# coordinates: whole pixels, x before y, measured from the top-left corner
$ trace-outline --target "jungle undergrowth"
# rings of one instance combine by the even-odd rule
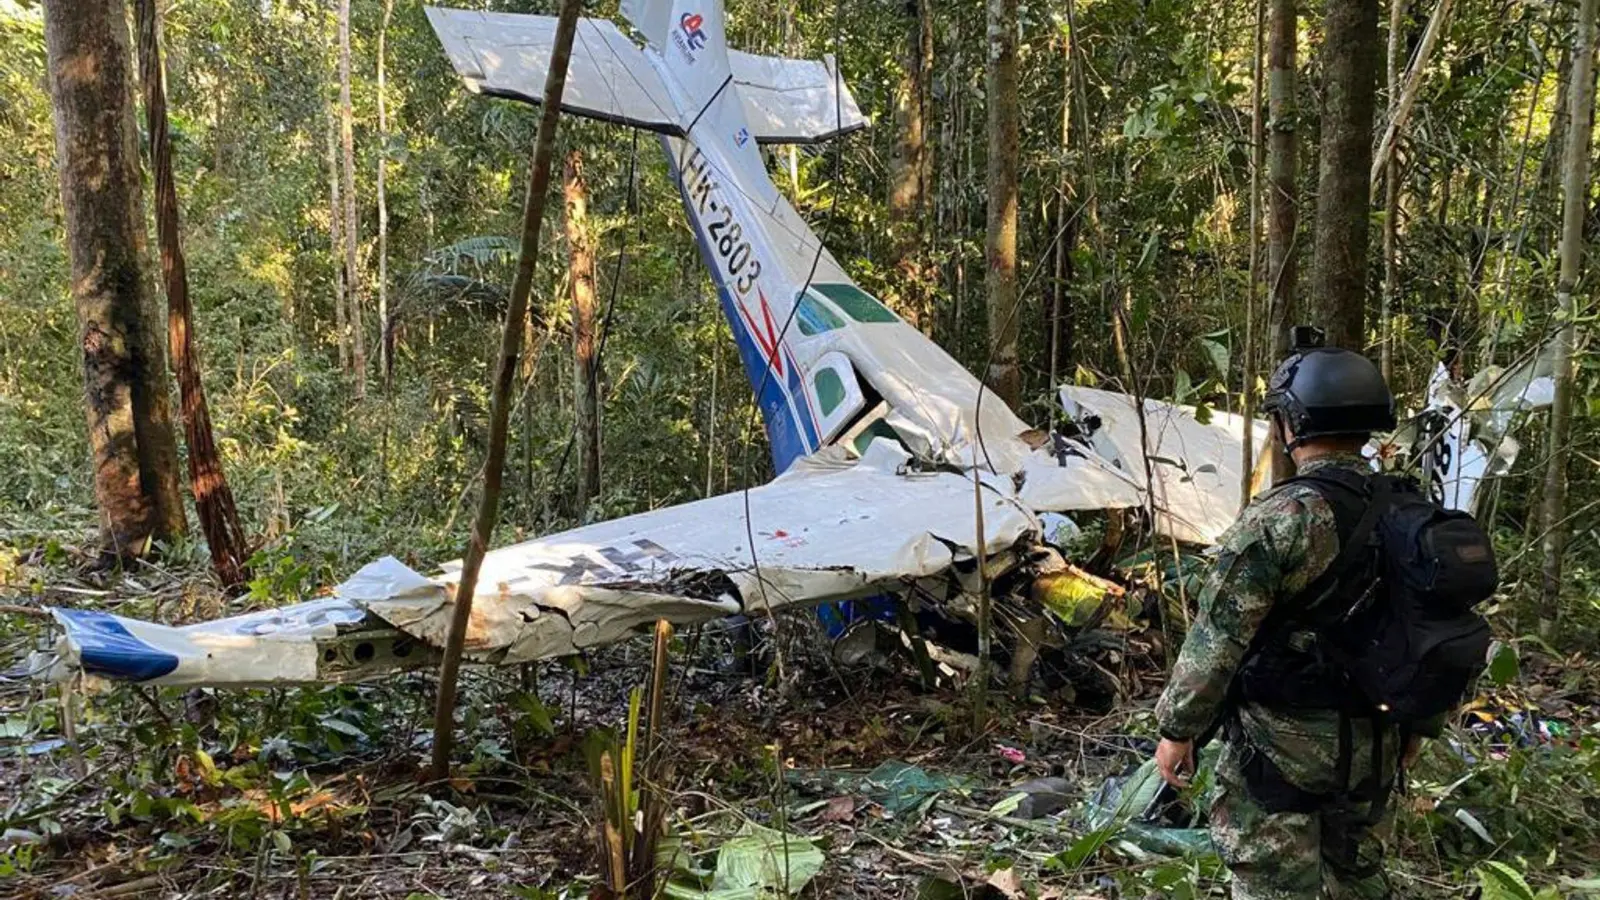
[[[217,888],[331,897],[340,884],[372,897],[482,890],[492,896],[581,896],[592,876],[595,805],[579,750],[589,729],[619,725],[647,664],[648,647],[635,640],[577,660],[530,668],[470,671],[461,708],[458,776],[446,784],[418,782],[427,747],[432,675],[415,672],[370,685],[228,692],[118,686],[81,701],[77,730],[82,757],[66,741],[57,692],[22,679],[0,684],[0,884],[8,895],[33,896],[60,880],[90,888],[149,881],[188,893]],[[752,673],[726,631],[714,625],[674,640],[669,693],[673,823],[718,815],[822,838],[828,862],[809,893],[833,897],[910,896],[930,877],[1005,894],[1013,881],[1034,897],[1204,896],[1223,882],[1212,860],[1131,857],[1111,843],[1061,866],[1085,833],[1073,815],[1023,824],[983,811],[1012,784],[1043,776],[1065,777],[1087,797],[1102,779],[1139,763],[1153,745],[1150,691],[1160,678],[1106,716],[1090,717],[1049,696],[998,707],[996,728],[976,739],[962,732],[958,691],[923,691],[907,659],[866,671],[838,670],[808,614],[785,617],[777,634],[793,670],[789,686]],[[1593,712],[1600,672],[1580,657],[1558,657],[1532,639],[1507,640],[1484,700],[1425,754],[1397,808],[1395,875],[1419,896],[1459,896],[1486,879],[1523,878],[1530,890],[1580,891],[1600,870],[1600,732]],[[58,544],[11,563],[7,589],[26,604],[64,603],[183,618],[302,599],[329,566],[289,537],[246,596],[228,601],[209,587],[200,553],[125,572],[87,572],[71,547]],[[866,772],[890,759],[971,782],[972,792],[942,795],[919,815],[892,815],[855,790],[820,796],[773,789],[779,773]],[[8,616],[13,659],[47,638],[47,625],[34,617]]]

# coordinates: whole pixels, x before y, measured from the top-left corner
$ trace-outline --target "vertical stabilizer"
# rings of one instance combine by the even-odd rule
[[[673,4],[673,0],[622,0],[620,10],[624,18],[654,46],[658,49],[665,48]]]
[[[673,89],[679,93],[679,108],[690,116],[682,124],[686,133],[712,104],[730,87],[731,69],[725,31],[724,6],[722,0],[630,0],[624,6],[624,12],[654,46],[664,75]]]

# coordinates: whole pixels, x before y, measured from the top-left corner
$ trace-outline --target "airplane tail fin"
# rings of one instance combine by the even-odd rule
[[[836,61],[830,56],[817,61],[750,54],[727,47],[723,0],[623,0],[622,13],[659,53],[668,79],[675,82],[692,114],[702,111],[724,90],[734,91],[740,98],[751,136],[760,144],[815,143],[858,130],[869,123],[840,77]],[[685,132],[694,124],[693,120],[683,123]]]
[[[658,50],[667,77],[682,97],[681,108],[696,113],[703,111],[729,86],[732,73],[725,31],[724,0],[625,0],[622,12]],[[685,132],[692,128],[692,121],[685,124]]]

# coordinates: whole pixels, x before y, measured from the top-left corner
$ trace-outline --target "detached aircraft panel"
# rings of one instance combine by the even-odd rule
[[[1061,405],[1083,428],[1091,419],[1099,421],[1086,442],[1141,490],[1152,493],[1156,512],[1155,530],[1185,542],[1208,544],[1215,542],[1240,513],[1242,418],[1227,413],[1213,413],[1210,424],[1198,422],[1192,409],[1156,400],[1145,399],[1143,432],[1134,399],[1124,394],[1070,385],[1060,388]],[[1266,447],[1268,425],[1259,419],[1253,423],[1256,448]],[[1145,467],[1145,453],[1150,458],[1149,473]]]

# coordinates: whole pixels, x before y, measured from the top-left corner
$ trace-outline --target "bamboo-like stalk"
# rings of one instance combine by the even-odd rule
[[[1256,312],[1260,285],[1262,178],[1265,150],[1265,125],[1263,115],[1263,63],[1266,9],[1265,0],[1256,0],[1252,65],[1251,122],[1251,161],[1249,194],[1248,279],[1245,342],[1242,366],[1242,386],[1241,509],[1251,501],[1255,451],[1254,435],[1256,366],[1257,360]]]
[[[1563,193],[1563,223],[1555,315],[1561,326],[1554,339],[1552,370],[1556,381],[1549,436],[1550,455],[1545,476],[1543,512],[1544,527],[1541,605],[1538,627],[1542,636],[1550,637],[1560,619],[1560,599],[1566,532],[1567,464],[1571,451],[1569,438],[1573,400],[1573,357],[1578,309],[1574,294],[1581,272],[1584,244],[1584,221],[1588,205],[1588,170],[1594,100],[1593,66],[1597,0],[1582,0],[1578,14],[1572,57]]]
[[[1400,132],[1404,127],[1417,97],[1429,59],[1451,11],[1453,0],[1441,0],[1430,18],[1408,71],[1402,92],[1394,99],[1393,110],[1386,128],[1372,161],[1370,176],[1374,185],[1385,169],[1389,159],[1394,152]]]

